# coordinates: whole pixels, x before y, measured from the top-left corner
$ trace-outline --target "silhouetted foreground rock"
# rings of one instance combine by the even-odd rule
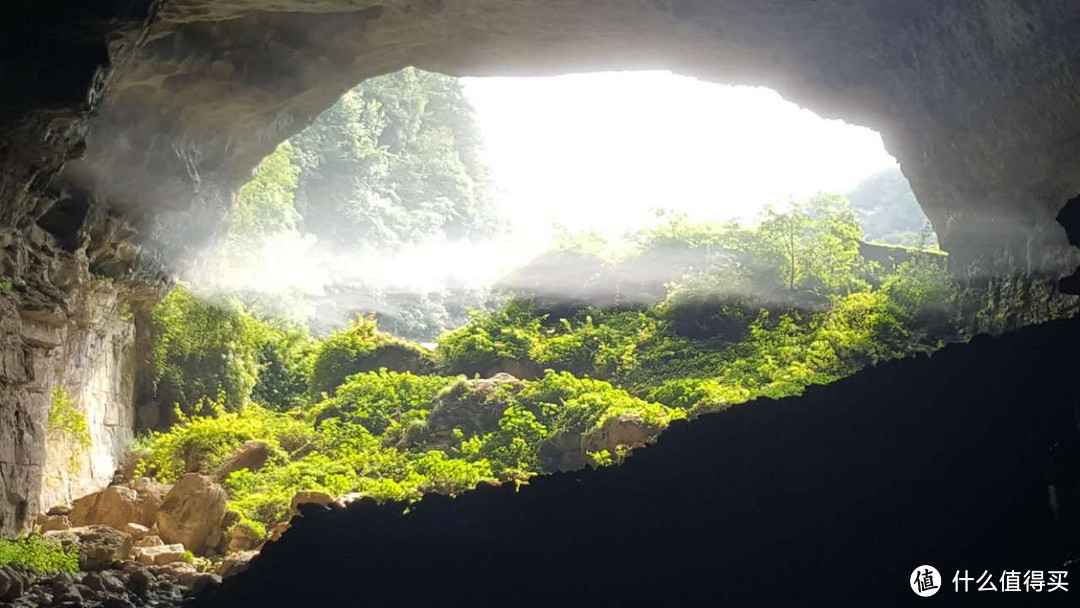
[[[759,402],[671,427],[655,445],[636,452],[623,466],[541,477],[523,489],[487,487],[455,499],[430,495],[403,516],[400,508],[359,502],[345,509],[306,513],[279,542],[269,544],[248,569],[196,603],[199,607],[252,606],[698,606],[906,605],[918,600],[907,582],[916,566],[931,564],[943,573],[944,587],[935,600],[939,605],[976,604],[1033,605],[1076,602],[1080,581],[1074,566],[1069,593],[955,593],[951,582],[954,572],[1060,570],[1079,548],[1077,405],[1080,394],[1080,321],[1034,327],[996,339],[983,337],[944,349],[933,356],[893,362],[780,402]]]

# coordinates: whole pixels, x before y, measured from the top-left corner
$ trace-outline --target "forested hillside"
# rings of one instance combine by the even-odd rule
[[[867,178],[847,195],[868,240],[901,245],[928,248],[937,246],[936,237],[899,166],[876,173]]]
[[[474,114],[455,78],[410,68],[366,81],[346,94],[311,125],[265,159],[232,208],[223,245],[207,257],[210,268],[202,274],[214,281],[229,276],[226,287],[250,284],[257,273],[283,275],[268,289],[259,284],[242,296],[246,302],[276,312],[303,303],[311,319],[320,329],[336,326],[359,311],[378,311],[384,327],[406,337],[431,340],[445,329],[464,323],[466,309],[484,304],[487,293],[465,285],[435,285],[425,291],[396,289],[373,282],[366,267],[408,246],[482,239],[493,235],[501,225],[493,210],[490,180],[480,158],[481,138]],[[318,260],[296,269],[285,265],[266,268],[267,250],[286,250],[297,247],[297,255]],[[311,286],[315,280],[318,294],[298,293],[297,285]]]

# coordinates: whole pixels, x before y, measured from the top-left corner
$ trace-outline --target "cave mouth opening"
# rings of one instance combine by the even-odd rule
[[[183,283],[148,308],[115,307],[139,333],[134,397],[138,428],[158,431],[135,441],[117,484],[159,491],[142,477],[218,496],[204,537],[179,541],[199,556],[220,561],[281,537],[302,504],[348,502],[364,497],[408,503],[431,493],[458,495],[482,484],[522,484],[540,475],[622,463],[632,450],[653,443],[670,425],[764,398],[792,396],[890,359],[926,353],[969,335],[957,307],[961,290],[949,273],[932,229],[878,133],[814,115],[761,88],[719,86],[664,72],[582,74],[538,79],[461,79],[409,69],[363,82],[263,160],[235,197],[220,238],[201,254]],[[95,514],[76,509],[71,516],[90,524]]]
[[[340,328],[359,314],[375,314],[383,327],[402,337],[428,342],[466,322],[465,309],[487,306],[494,295],[514,295],[528,269],[528,289],[550,300],[580,300],[593,304],[646,303],[664,293],[656,286],[643,301],[610,277],[594,277],[588,289],[578,283],[580,271],[537,263],[559,249],[589,248],[606,262],[627,257],[662,226],[692,225],[715,232],[726,221],[750,226],[822,194],[843,196],[867,252],[877,244],[937,250],[937,238],[896,162],[873,130],[821,118],[762,87],[719,85],[663,71],[579,73],[553,77],[456,78],[409,68],[362,82],[262,162],[227,216],[225,236],[203,253],[186,278],[195,289],[214,298],[236,297],[269,313],[300,317],[319,334]],[[672,282],[689,269],[700,271],[717,260],[695,259],[668,260],[677,267],[650,282]],[[882,262],[894,253],[886,249],[873,252]],[[648,274],[655,261],[638,266],[637,274]]]

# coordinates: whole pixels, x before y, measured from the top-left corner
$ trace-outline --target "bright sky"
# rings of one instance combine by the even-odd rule
[[[544,78],[464,78],[464,92],[474,105],[485,137],[486,161],[493,172],[500,202],[509,216],[536,228],[558,222],[573,230],[599,230],[613,237],[656,220],[651,210],[660,207],[718,219],[755,216],[762,205],[806,197],[818,191],[845,193],[870,174],[896,164],[875,131],[834,120],[825,120],[764,88],[723,86],[665,72],[607,72]]]

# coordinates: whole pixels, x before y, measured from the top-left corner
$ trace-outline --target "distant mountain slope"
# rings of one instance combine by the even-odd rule
[[[846,195],[856,213],[864,232],[869,240],[902,245],[931,247],[936,245],[936,237],[928,228],[928,220],[920,207],[910,186],[898,166],[878,172],[867,178]]]

